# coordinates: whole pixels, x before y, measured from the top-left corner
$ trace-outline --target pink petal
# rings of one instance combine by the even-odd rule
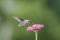
[[[33,31],[33,28],[32,27],[28,27],[27,30],[28,31]]]
[[[45,27],[43,26],[45,25],[39,24],[34,24],[36,25],[32,25],[32,26],[34,30],[38,30]]]

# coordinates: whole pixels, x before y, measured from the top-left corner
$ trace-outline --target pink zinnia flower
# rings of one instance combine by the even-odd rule
[[[38,30],[45,27],[41,24],[34,24],[36,25],[32,25],[32,26],[34,30]]]
[[[32,25],[32,26],[27,28],[28,31],[32,31],[42,29],[40,28],[44,28],[44,25],[42,24],[36,24]]]
[[[33,31],[33,28],[32,27],[28,27],[27,30],[28,31]]]

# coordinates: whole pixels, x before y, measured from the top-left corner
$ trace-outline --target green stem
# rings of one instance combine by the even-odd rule
[[[38,40],[38,34],[36,30],[35,33],[35,40]]]

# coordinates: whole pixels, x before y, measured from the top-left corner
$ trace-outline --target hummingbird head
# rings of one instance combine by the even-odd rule
[[[31,20],[25,20],[26,23],[29,24],[31,23]]]

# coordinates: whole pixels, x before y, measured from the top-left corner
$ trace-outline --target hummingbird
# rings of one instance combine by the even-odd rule
[[[18,26],[16,27],[20,27],[23,26],[27,24],[30,24],[31,22],[31,20],[27,20],[14,16],[13,17],[14,19],[19,22]]]

